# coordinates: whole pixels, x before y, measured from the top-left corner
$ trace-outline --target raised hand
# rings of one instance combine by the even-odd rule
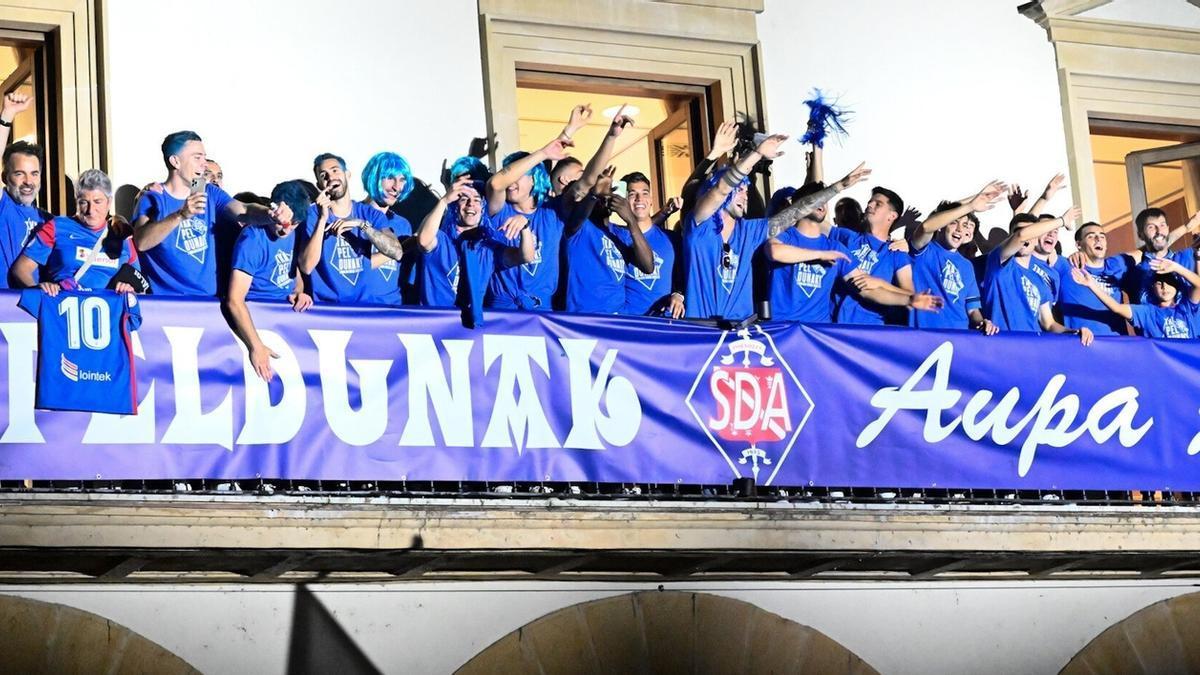
[[[1004,194],[1007,187],[1004,183],[998,180],[993,180],[982,188],[971,201],[971,207],[973,211],[977,212],[989,210],[997,203]]]
[[[542,148],[542,151],[548,159],[557,161],[563,159],[569,155],[568,148],[574,145],[569,139],[558,138],[552,141]]]
[[[889,242],[888,249],[891,251],[906,253],[910,252],[910,246],[907,239],[896,239]]]
[[[510,240],[517,239],[520,234],[528,225],[528,220],[524,215],[516,214],[506,220],[499,229],[500,234],[505,238]]]
[[[279,203],[271,203],[268,213],[274,222],[281,225],[293,222],[294,215],[289,205],[284,201]]]
[[[736,147],[737,139],[737,123],[733,121],[726,121],[721,124],[717,130],[712,142],[710,151],[708,158],[715,161],[724,155],[730,152]]]
[[[29,108],[32,102],[32,96],[14,91],[6,95],[0,108],[0,119],[11,123],[17,115]]]
[[[668,217],[681,210],[682,206],[682,197],[670,197],[663,206],[662,211],[664,217]]]
[[[1017,184],[1013,182],[1008,194],[1008,202],[1011,209],[1015,212],[1024,204],[1028,197],[1028,192],[1024,190]]]
[[[459,198],[470,186],[472,181],[470,175],[463,175],[451,185],[447,192],[440,200],[446,205],[454,204]]]
[[[873,170],[866,167],[865,161],[856,167],[838,182],[839,191],[844,191],[869,177]]]
[[[184,221],[194,216],[202,214],[206,212],[207,198],[205,192],[191,193],[177,212]]]
[[[1071,277],[1077,284],[1091,288],[1095,285],[1095,279],[1086,270],[1079,267],[1072,267],[1071,272]]]
[[[914,294],[910,300],[908,307],[921,311],[940,311],[944,306],[944,300],[939,296],[932,294],[931,289],[924,292]]]
[[[636,222],[636,217],[633,213],[627,199],[619,195],[611,195],[609,198],[609,206],[610,210],[617,214],[623,222],[617,224],[630,224]]]
[[[598,178],[593,188],[594,193],[598,196],[606,196],[612,194],[612,186],[616,169],[612,164],[603,170]]]
[[[570,113],[568,122],[564,130],[565,140],[569,140],[575,133],[589,122],[593,114],[590,103],[573,106]]]
[[[1086,257],[1081,251],[1077,251],[1068,256],[1068,261],[1073,268],[1083,270],[1086,264]]]
[[[763,139],[757,146],[756,151],[765,159],[772,160],[785,154],[781,148],[783,143],[789,139],[789,136],[785,134],[772,134]]]
[[[1178,263],[1171,259],[1162,257],[1155,257],[1150,259],[1149,264],[1150,268],[1158,274],[1168,274],[1173,273],[1177,274],[1181,272],[1183,268]]]
[[[1049,200],[1065,185],[1065,176],[1061,173],[1055,175],[1048,183],[1042,194],[1042,199]]]
[[[1061,217],[1063,224],[1068,230],[1074,230],[1075,226],[1081,215],[1081,210],[1079,206],[1075,205],[1066,210]]]
[[[1194,234],[1200,233],[1200,211],[1192,216],[1185,226],[1187,232]]]
[[[314,202],[321,211],[328,213],[332,206],[332,200],[329,194],[328,190],[321,190],[318,194]]]
[[[634,123],[634,119],[627,115],[623,114],[627,104],[622,104],[621,107],[614,116],[608,131],[608,135],[613,138],[618,137],[626,126],[632,126]]]

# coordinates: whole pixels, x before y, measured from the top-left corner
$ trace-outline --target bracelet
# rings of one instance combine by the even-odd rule
[[[13,122],[11,121],[5,121],[1,116],[0,118],[0,126],[11,128],[13,127]]]

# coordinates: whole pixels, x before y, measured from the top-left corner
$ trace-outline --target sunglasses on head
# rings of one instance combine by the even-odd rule
[[[726,269],[733,269],[733,261],[730,243],[723,243],[723,252],[721,262],[722,267]]]

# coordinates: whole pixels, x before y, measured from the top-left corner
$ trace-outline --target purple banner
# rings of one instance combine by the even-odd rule
[[[653,319],[490,312],[482,329],[464,329],[457,311],[424,309],[320,308],[296,315],[285,305],[251,304],[264,343],[280,356],[273,363],[277,376],[268,386],[256,377],[215,302],[145,298],[135,345],[140,406],[136,417],[33,410],[36,326],[8,292],[0,296],[0,365],[6,385],[0,396],[0,479],[268,478],[283,479],[559,481],[726,483],[737,477],[756,477],[759,484],[831,486],[1200,490],[1200,415],[1200,345],[1192,341],[1154,341],[1137,338],[1099,339],[1087,349],[1071,338],[1012,334],[990,337],[958,332],[775,324],[736,333]]]

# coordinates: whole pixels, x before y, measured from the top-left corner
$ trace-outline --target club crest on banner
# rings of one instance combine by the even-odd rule
[[[763,485],[770,485],[790,452],[799,434],[815,407],[813,401],[775,345],[769,334],[756,326],[732,332],[723,332],[717,345],[695,380],[685,402],[704,433],[725,459],[736,477],[752,477]]]

